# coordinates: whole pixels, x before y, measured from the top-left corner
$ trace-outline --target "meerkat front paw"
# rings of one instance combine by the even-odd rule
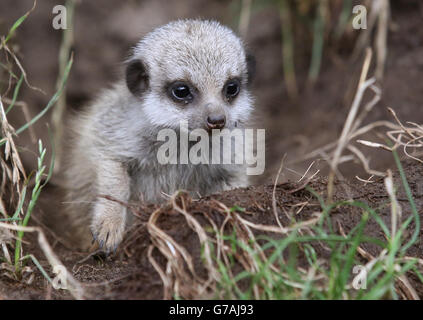
[[[93,235],[94,240],[98,242],[100,249],[104,250],[108,254],[111,252],[116,250],[123,238],[125,228],[126,218],[125,209],[121,207],[111,206],[113,207],[98,206],[95,211],[92,223],[91,224],[91,231]]]

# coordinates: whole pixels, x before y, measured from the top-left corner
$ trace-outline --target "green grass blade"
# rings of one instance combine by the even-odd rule
[[[393,153],[396,165],[399,171],[402,183],[406,193],[406,195],[410,205],[413,217],[415,221],[415,229],[409,242],[402,247],[400,251],[404,252],[415,243],[419,235],[420,231],[420,217],[416,205],[414,201],[413,196],[402,166],[398,154],[394,149]]]
[[[20,88],[24,79],[24,74],[22,74],[14,90],[14,95],[13,93],[12,101],[10,105],[6,111],[6,114],[8,114],[11,110],[15,104],[17,99],[18,93],[19,95]]]

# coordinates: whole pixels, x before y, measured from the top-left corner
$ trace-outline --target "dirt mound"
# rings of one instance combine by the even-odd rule
[[[175,297],[172,293],[177,288],[179,295],[187,298],[207,297],[211,297],[210,285],[213,261],[207,261],[204,241],[201,237],[200,226],[205,232],[204,237],[213,238],[215,228],[221,230],[228,237],[235,229],[239,238],[255,238],[259,244],[265,245],[264,236],[277,240],[290,235],[282,230],[304,223],[298,231],[307,233],[307,224],[316,224],[316,212],[321,211],[318,195],[325,197],[327,181],[316,178],[307,185],[290,183],[262,186],[234,190],[196,200],[190,199],[183,195],[177,196],[164,207],[149,206],[135,209],[135,223],[115,255],[107,258],[75,252],[49,230],[47,234],[55,252],[74,277],[84,285],[86,297],[100,299],[158,299]],[[381,179],[364,187],[362,182],[349,183],[335,182],[334,201],[340,203],[330,211],[330,221],[336,234],[345,235],[358,226],[364,213],[359,207],[341,203],[345,200],[352,200],[376,209],[380,218],[387,226],[391,225],[391,212],[388,195]],[[30,285],[0,278],[0,297],[7,299],[67,299],[72,297],[67,290],[54,290],[34,266],[35,278]],[[403,167],[418,210],[422,213],[423,203],[423,167],[415,162],[406,161]],[[357,254],[364,265],[372,257],[380,255],[382,249],[374,243],[363,241]],[[51,275],[51,270],[33,235],[29,235],[23,250],[33,253]],[[385,241],[385,235],[378,222],[370,217],[364,229],[365,236]],[[398,187],[397,199],[403,209],[402,222],[412,214],[404,187]],[[232,271],[236,274],[250,266],[239,250],[233,257]],[[329,262],[331,252],[327,246],[318,242],[312,243],[316,256]],[[411,257],[423,258],[422,242],[420,236],[405,254]],[[423,298],[423,285],[415,275],[409,275],[409,281],[419,296]],[[308,259],[304,254],[304,247],[299,242],[299,251],[296,268],[306,268]],[[403,237],[404,244],[411,239],[415,226],[412,222]],[[394,186],[401,186],[399,175],[394,173]],[[221,244],[223,252],[230,242],[227,237]],[[249,281],[241,282],[240,287],[248,291]],[[34,219],[39,222],[42,218],[42,213],[38,212]],[[289,259],[289,249],[280,255]],[[45,198],[42,202],[51,204],[50,199]],[[213,246],[217,253],[218,240]],[[270,256],[272,250],[264,252]],[[197,289],[203,285],[203,290]]]

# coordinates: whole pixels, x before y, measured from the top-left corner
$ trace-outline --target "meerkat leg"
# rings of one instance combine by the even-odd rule
[[[116,249],[123,237],[126,221],[126,208],[117,202],[101,197],[97,197],[93,210],[91,229],[95,240],[97,240],[101,248],[105,248],[106,253]],[[126,203],[129,199],[130,193],[130,181],[127,171],[122,164],[114,161],[107,160],[103,160],[98,165],[97,169],[99,173],[97,176],[97,190],[98,196],[110,196],[112,198]]]

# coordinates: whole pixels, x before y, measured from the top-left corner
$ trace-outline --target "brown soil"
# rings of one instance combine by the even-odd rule
[[[159,275],[148,260],[148,248],[151,243],[151,237],[145,225],[150,215],[156,208],[152,207],[144,207],[141,213],[135,218],[136,226],[131,229],[116,254],[107,258],[96,256],[92,256],[69,249],[56,234],[49,232],[48,237],[56,253],[67,268],[72,271],[73,276],[86,286],[88,298],[101,299],[163,299],[163,286]],[[268,185],[230,191],[217,195],[190,202],[187,209],[202,225],[206,225],[203,215],[208,214],[219,227],[226,217],[216,207],[216,200],[230,208],[236,205],[245,209],[245,213],[240,213],[243,218],[256,224],[269,225],[277,225],[272,207],[272,195],[273,185]],[[192,255],[196,273],[200,276],[205,277],[204,265],[201,259],[201,248],[196,234],[187,223],[183,215],[169,207],[163,209],[157,223],[159,227]],[[309,202],[295,217],[297,221],[310,219],[318,204],[317,199],[304,189],[304,186],[290,183],[277,184],[275,193],[280,222],[289,227],[290,221],[286,213],[293,214],[305,200]],[[391,215],[388,198],[382,179],[363,188],[363,183],[346,184],[337,182],[334,200],[352,199],[366,203],[372,208],[379,208],[380,217],[389,227]],[[34,281],[29,285],[0,277],[0,297],[4,299],[71,299],[70,293],[63,290],[54,290],[37,270]],[[342,229],[347,233],[361,221],[361,211],[351,206],[343,206],[331,212],[332,223],[338,231]],[[406,175],[418,209],[423,208],[423,191],[421,182],[423,178],[423,167],[413,162],[406,161],[405,166]],[[23,247],[26,252],[31,252],[38,258],[47,271],[51,273],[51,269],[38,246],[36,239],[32,234],[25,237],[29,243]],[[374,220],[370,219],[365,229],[365,235],[384,240],[382,230]],[[398,199],[403,209],[403,220],[409,216],[410,210],[403,187],[398,189]],[[408,251],[407,255],[414,257],[423,258],[423,242],[421,237]],[[310,187],[323,196],[326,191],[326,182],[318,179],[310,183]],[[362,248],[373,256],[377,256],[381,249],[371,244],[363,244]],[[410,282],[423,299],[423,283],[410,276]],[[317,255],[322,258],[328,258],[331,254],[322,247],[316,246]],[[163,267],[166,260],[156,249],[152,256]],[[408,241],[415,227],[412,223],[403,241]],[[270,232],[260,232],[256,231],[256,235],[265,234],[274,238],[281,237]],[[51,207],[53,199],[47,195],[42,201]],[[395,185],[401,186],[398,176],[394,175]],[[306,262],[300,256],[299,265]],[[38,214],[34,219],[39,220],[42,216]]]

